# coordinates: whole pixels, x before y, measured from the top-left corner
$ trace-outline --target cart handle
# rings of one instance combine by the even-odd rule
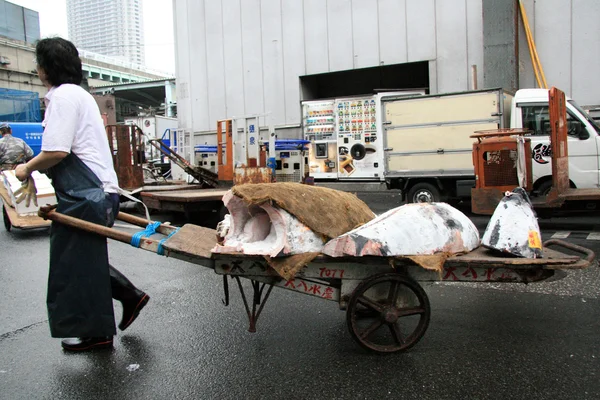
[[[551,266],[546,267],[549,269],[582,269],[586,268],[594,261],[595,257],[595,253],[591,250],[584,247],[567,242],[562,240],[556,239],[551,239],[544,242],[543,245],[545,247],[556,246],[565,248],[576,252],[584,255],[586,257],[579,261],[569,266],[554,266],[554,268]]]
[[[131,244],[133,236],[132,234],[98,224],[90,222],[77,218],[60,213],[54,210],[55,206],[50,206],[46,207],[41,207],[38,213],[39,216],[47,220],[51,220],[81,230],[115,240],[128,244]],[[144,238],[141,242],[139,248],[154,252],[159,252],[159,241],[147,238]]]
[[[144,218],[142,218],[120,211],[117,215],[116,219],[144,228],[149,224],[156,222],[154,221],[150,221]],[[156,230],[158,232],[165,235],[168,235],[174,231],[175,231],[179,228],[166,224],[162,223]]]
[[[146,228],[148,224],[155,222],[126,213],[120,211],[117,215],[116,219],[144,228]],[[44,206],[39,208],[38,215],[46,220],[55,220],[55,216],[49,216],[50,212],[57,208],[57,204],[52,205]],[[158,232],[165,235],[169,235],[174,231],[178,230],[178,228],[167,224],[162,223],[156,230]],[[70,221],[73,223],[75,221]],[[80,221],[79,219],[76,220]]]

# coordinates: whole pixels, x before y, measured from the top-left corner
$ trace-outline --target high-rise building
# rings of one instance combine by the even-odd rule
[[[113,57],[141,65],[145,62],[142,0],[67,0],[67,11],[69,38],[78,48]]]

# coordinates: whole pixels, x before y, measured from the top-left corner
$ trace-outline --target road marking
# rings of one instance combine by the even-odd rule
[[[551,238],[556,239],[563,239],[567,238],[570,234],[572,232],[568,231],[556,231],[551,237]]]
[[[600,240],[600,232],[593,232],[589,234],[586,239],[589,240]]]

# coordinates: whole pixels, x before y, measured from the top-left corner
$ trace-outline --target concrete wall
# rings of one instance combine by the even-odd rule
[[[35,53],[34,48],[30,45],[17,41],[0,38],[0,57],[5,57],[6,60],[10,61],[10,64],[0,64],[0,88],[14,89],[27,91],[38,92],[41,99],[47,94],[47,90],[37,76],[36,65],[34,61]]]
[[[470,66],[477,65],[477,87],[483,88],[484,25],[482,0],[174,0],[177,71],[179,127],[196,132],[214,131],[217,120],[229,117],[271,112],[276,126],[297,126],[300,122],[300,76],[384,65],[424,61],[429,64],[429,89],[433,93],[469,90],[473,88]],[[600,103],[599,83],[600,53],[595,43],[600,34],[600,3],[596,0],[524,0],[549,85],[556,85],[584,105]],[[518,87],[534,87],[533,72],[521,23],[519,18],[518,37]]]
[[[296,125],[300,123],[300,89],[299,76],[383,65],[422,61],[431,61],[432,91],[453,91],[468,88],[470,84],[470,64],[482,64],[481,2],[477,0],[458,0],[448,1],[422,0],[417,2],[409,0],[252,0],[236,1],[176,0],[174,8],[178,89],[178,112],[181,126],[196,131],[214,130],[218,119],[234,116],[271,112],[276,125]]]

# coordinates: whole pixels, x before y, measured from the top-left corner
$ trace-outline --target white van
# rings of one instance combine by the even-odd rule
[[[539,195],[546,195],[552,185],[551,177],[552,173],[551,164],[550,131],[551,131],[548,104],[549,91],[545,89],[523,89],[517,91],[512,101],[511,114],[511,127],[529,129],[533,132],[531,136],[533,188]],[[568,150],[569,162],[569,177],[573,188],[600,188],[600,127],[596,121],[574,101],[567,97]]]

